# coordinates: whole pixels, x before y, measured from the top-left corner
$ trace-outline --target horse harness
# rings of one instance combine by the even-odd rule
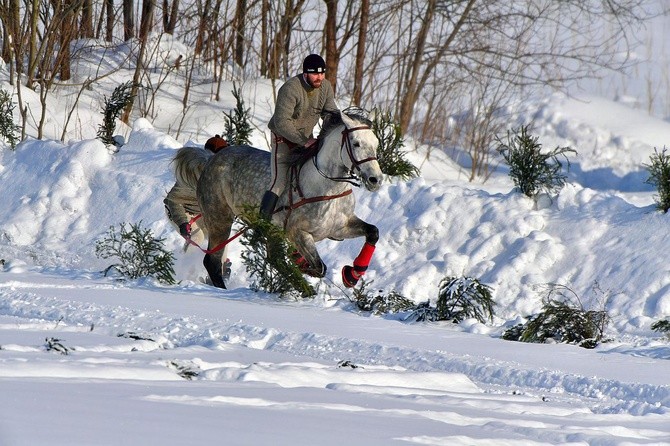
[[[318,146],[313,154],[306,156],[304,161],[298,162],[291,166],[288,196],[288,205],[276,209],[275,213],[282,211],[286,211],[286,215],[284,219],[284,228],[286,228],[289,216],[293,210],[304,205],[312,203],[337,199],[349,195],[354,191],[351,188],[339,194],[311,197],[306,198],[302,190],[300,183],[300,172],[306,161],[311,158],[312,161],[318,173],[328,180],[339,182],[346,182],[357,187],[361,185],[358,181],[359,177],[356,172],[360,173],[360,165],[369,162],[377,160],[375,156],[369,157],[362,160],[357,160],[354,155],[352,144],[348,134],[358,130],[367,130],[371,128],[367,125],[350,128],[345,128],[342,132],[342,140],[340,150],[340,157],[342,160],[342,149],[346,147],[346,152],[351,162],[351,166],[347,176],[332,177],[327,174],[319,167],[317,156],[320,148]],[[298,202],[294,201],[294,188],[298,195]],[[289,143],[285,138],[283,142]]]

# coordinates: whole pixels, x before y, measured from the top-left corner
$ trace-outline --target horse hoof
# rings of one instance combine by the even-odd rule
[[[310,269],[303,270],[302,273],[311,277],[318,278],[322,278],[326,275],[321,271],[318,271],[314,269],[310,268]]]
[[[227,289],[227,288],[224,281],[222,280],[212,280],[211,276],[208,281],[208,285],[209,284],[215,287],[223,289]]]
[[[309,263],[296,249],[291,255],[295,264],[297,265],[300,272],[311,277],[319,278],[323,278],[325,275],[326,267],[322,263],[321,269],[313,268]]]
[[[356,277],[354,269],[352,266],[347,265],[342,268],[342,280],[345,287],[350,288],[354,287],[357,283],[360,277],[360,276]]]

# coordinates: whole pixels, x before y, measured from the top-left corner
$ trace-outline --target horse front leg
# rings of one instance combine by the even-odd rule
[[[361,235],[365,235],[366,240],[360,252],[353,262],[353,265],[345,265],[342,269],[342,277],[343,283],[346,287],[350,288],[355,286],[368,269],[372,256],[375,250],[375,245],[379,238],[379,232],[377,227],[358,219],[352,229],[360,229]]]

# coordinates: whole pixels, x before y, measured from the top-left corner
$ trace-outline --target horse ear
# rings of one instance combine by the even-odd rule
[[[345,127],[350,128],[354,127],[358,124],[344,112],[340,112],[340,114],[342,121],[345,125]]]

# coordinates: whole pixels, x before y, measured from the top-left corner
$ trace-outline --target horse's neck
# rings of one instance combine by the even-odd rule
[[[341,129],[331,131],[323,141],[321,146],[318,152],[315,156],[315,162],[310,162],[305,165],[305,173],[300,180],[306,183],[305,193],[322,194],[324,195],[342,192],[350,187],[349,183],[331,180],[325,177],[336,178],[348,175],[348,168],[344,165],[341,156],[341,139],[343,127]]]

